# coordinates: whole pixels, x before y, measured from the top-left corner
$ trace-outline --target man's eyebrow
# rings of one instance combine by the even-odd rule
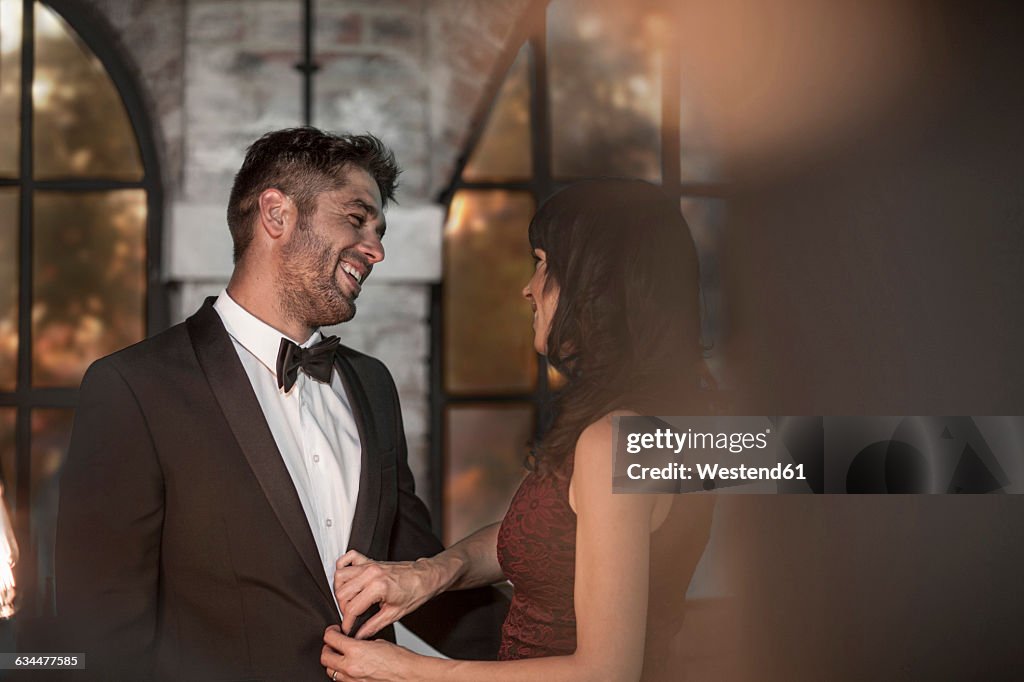
[[[359,208],[363,210],[371,217],[375,217],[379,214],[379,210],[372,204],[360,199],[355,199],[344,204],[344,208]]]

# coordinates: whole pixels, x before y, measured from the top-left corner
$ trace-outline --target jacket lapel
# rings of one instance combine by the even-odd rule
[[[346,350],[342,346],[336,357],[336,368],[343,381],[359,434],[361,446],[361,468],[359,489],[350,536],[349,549],[354,549],[367,556],[371,556],[374,535],[379,514],[382,478],[380,458],[373,453],[377,453],[376,439],[376,430],[364,387],[346,354]],[[387,557],[371,557],[382,559]]]
[[[334,599],[326,580],[318,550],[300,501],[245,370],[213,304],[215,297],[209,297],[199,311],[187,320],[187,326],[196,355],[222,411],[239,445],[280,523],[303,561],[322,596],[335,608]]]

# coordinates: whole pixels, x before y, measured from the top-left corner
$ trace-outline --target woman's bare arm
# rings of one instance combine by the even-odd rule
[[[499,524],[493,524],[481,529],[437,555],[412,562],[375,562],[353,550],[344,555],[337,561],[334,585],[336,598],[344,618],[343,629],[347,635],[357,618],[374,604],[380,604],[380,611],[367,621],[358,632],[358,638],[367,638],[421,606],[431,598],[447,590],[467,589],[492,584],[504,578],[497,557],[496,547]]]
[[[509,682],[545,679],[569,682],[588,680],[636,680],[641,675],[646,626],[651,518],[655,500],[643,495],[613,495],[612,490],[612,432],[610,420],[606,418],[586,428],[577,445],[573,485],[577,516],[576,576],[574,589],[577,624],[577,649],[572,655],[505,662],[452,661],[418,656],[385,642],[359,642],[329,630],[325,636],[326,646],[321,660],[328,669],[340,671],[338,680],[402,679],[447,682]]]

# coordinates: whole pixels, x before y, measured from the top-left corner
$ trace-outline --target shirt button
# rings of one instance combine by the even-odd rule
[[[316,464],[317,463],[320,461],[320,457],[318,454],[314,454],[313,456],[313,460]]]
[[[329,519],[329,517],[326,521],[326,526],[328,527],[332,527],[333,523],[332,519]]]

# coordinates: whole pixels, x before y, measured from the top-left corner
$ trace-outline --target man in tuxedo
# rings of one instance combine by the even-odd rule
[[[411,560],[441,551],[424,506],[415,495],[395,385],[384,364],[322,335],[318,328],[352,319],[361,285],[384,256],[385,209],[399,172],[392,153],[371,135],[331,135],[310,127],[268,133],[250,147],[232,188],[227,212],[236,266],[227,288],[182,324],[94,363],[83,380],[67,463],[62,475],[56,553],[57,612],[68,650],[85,652],[88,674],[99,679],[268,680],[320,680],[325,676],[319,661],[324,629],[342,619],[331,588],[337,558],[352,548],[378,560]],[[506,604],[496,591],[477,592],[440,598],[405,623],[444,653],[462,658],[494,658]]]

